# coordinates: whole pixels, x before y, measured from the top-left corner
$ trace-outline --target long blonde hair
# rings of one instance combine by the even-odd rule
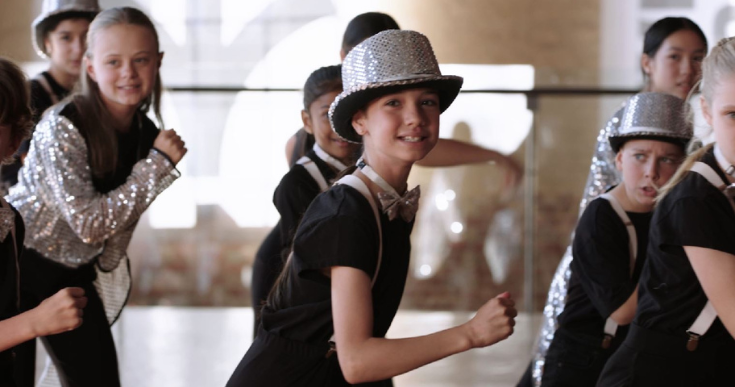
[[[731,75],[735,74],[735,40],[732,38],[724,38],[719,41],[702,63],[702,77],[700,83],[700,89],[703,97],[706,102],[708,107],[712,107],[712,99],[714,91],[720,80]],[[705,153],[713,148],[714,143],[711,143],[690,154],[685,160],[675,174],[661,190],[657,198],[657,202],[661,200],[678,184],[685,178],[694,163],[700,159]],[[693,120],[693,115],[689,115],[688,119]]]
[[[114,121],[105,107],[97,84],[86,71],[81,78],[81,91],[73,97],[73,101],[77,107],[81,123],[79,129],[84,135],[87,141],[89,150],[89,162],[93,176],[100,178],[114,171],[117,166],[117,140],[116,131],[113,125]],[[85,57],[91,60],[96,37],[99,31],[117,25],[123,24],[139,26],[149,29],[155,40],[156,52],[160,51],[158,35],[152,22],[142,11],[131,7],[109,8],[98,14],[89,27]],[[164,126],[160,110],[160,103],[162,92],[162,85],[159,71],[157,70],[155,82],[151,95],[143,101],[139,108],[139,114],[145,115],[152,107],[160,128]]]

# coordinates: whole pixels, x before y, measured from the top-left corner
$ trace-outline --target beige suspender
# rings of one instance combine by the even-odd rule
[[[326,191],[329,187],[326,180],[319,170],[317,165],[307,156],[302,156],[297,162],[297,164],[302,165],[317,183],[321,191],[322,192]]]
[[[632,276],[634,270],[637,257],[637,237],[634,226],[627,214],[624,210],[621,205],[615,197],[609,193],[601,194],[599,198],[607,199],[613,209],[620,218],[626,227],[629,238],[630,275]],[[612,318],[608,317],[604,327],[604,333],[605,333],[602,344],[602,348],[605,349],[609,348],[618,328],[618,324]]]
[[[699,338],[704,335],[713,323],[717,315],[716,311],[710,301],[708,300],[705,306],[691,326],[686,330],[690,337],[687,346],[687,350],[694,351],[697,347]],[[735,211],[735,204],[732,199],[726,196],[724,191],[727,185],[725,183],[712,167],[702,162],[695,162],[690,170],[703,176],[709,183],[713,185],[724,194]]]

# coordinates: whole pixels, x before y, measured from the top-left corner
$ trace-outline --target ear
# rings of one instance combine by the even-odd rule
[[[644,53],[641,57],[641,67],[646,75],[650,77],[650,75],[652,71],[652,66],[653,58]]]
[[[94,66],[93,68],[92,62],[89,57],[85,55],[83,58],[83,66],[87,73],[93,81],[97,82],[96,75],[94,71]]]
[[[162,62],[162,60],[164,56],[164,52],[160,52],[158,55],[158,68],[160,69]]]
[[[625,143],[618,151],[615,158],[615,165],[617,170],[621,172],[622,172],[622,165],[623,161],[622,160],[623,154],[623,150],[625,146]]]
[[[43,39],[44,47],[45,51],[49,57],[51,56],[52,46],[49,38],[47,33],[47,37]]]
[[[302,109],[301,114],[302,122],[304,126],[304,130],[308,133],[313,135],[314,133],[312,121],[310,116],[308,112]]]
[[[344,50],[344,48],[341,48],[340,51],[340,62],[343,62],[347,54]]]
[[[704,116],[705,120],[710,127],[712,128],[712,115],[710,109],[706,100],[704,96],[700,96],[700,104],[703,116]]]
[[[360,136],[364,136],[368,132],[367,127],[367,119],[366,114],[364,110],[358,110],[353,116],[351,121],[352,125],[355,130]]]

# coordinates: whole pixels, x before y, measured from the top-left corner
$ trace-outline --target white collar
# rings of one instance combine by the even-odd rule
[[[325,151],[315,142],[313,149],[316,155],[322,160],[339,171],[346,170],[347,166],[337,159],[330,155]]]

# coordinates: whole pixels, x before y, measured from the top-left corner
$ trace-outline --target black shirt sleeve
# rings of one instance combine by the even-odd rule
[[[320,189],[318,185],[302,165],[295,165],[282,179],[274,194],[274,204],[279,213],[281,218],[279,222],[282,248],[287,248],[289,247],[303,215],[314,199],[320,193]]]
[[[708,195],[683,197],[673,204],[669,212],[661,216],[658,223],[660,239],[660,248],[667,249],[676,246],[696,246],[716,250],[735,255],[735,238],[732,234],[733,224],[733,209],[723,195],[713,187],[702,187],[709,190]]]
[[[573,245],[573,253],[572,270],[578,274],[581,285],[597,311],[604,317],[608,317],[628,299],[635,289],[636,284],[630,276],[630,261],[629,238],[624,224],[607,200],[603,199],[598,199],[591,202],[581,217],[576,230]]]
[[[300,276],[305,277],[320,269],[335,266],[345,266],[360,269],[372,279],[377,263],[379,237],[376,221],[370,205],[362,195],[352,187],[338,185],[316,198],[307,211],[295,237],[294,244],[295,267]]]

